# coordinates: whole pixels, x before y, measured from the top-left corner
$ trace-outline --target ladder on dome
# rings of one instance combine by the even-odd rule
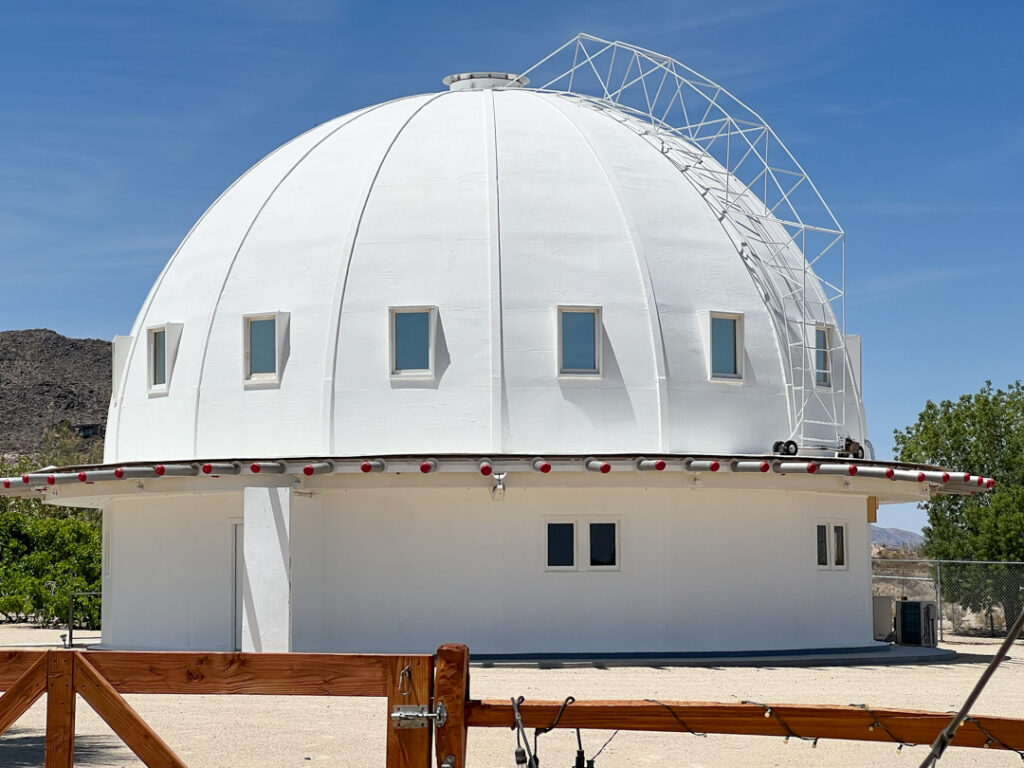
[[[775,451],[788,441],[802,449],[845,452],[848,394],[855,395],[845,338],[845,234],[804,170],[764,120],[722,87],[670,57],[630,45],[580,34],[522,73],[541,85],[535,89],[574,97],[583,105],[605,112],[659,150],[699,191],[731,236],[772,317],[780,343],[788,352],[785,360],[791,431],[772,447]],[[825,348],[819,348],[819,331],[824,331]]]

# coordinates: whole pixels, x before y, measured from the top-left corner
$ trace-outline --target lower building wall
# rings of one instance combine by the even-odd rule
[[[671,489],[508,489],[502,502],[492,502],[486,489],[410,488],[320,491],[312,498],[293,496],[290,540],[292,649],[297,651],[426,652],[445,642],[465,642],[477,654],[720,652],[855,647],[872,645],[869,527],[863,498],[832,494]],[[220,494],[190,499],[142,499],[107,510],[112,579],[105,586],[104,643],[113,647],[225,649],[234,646],[232,524],[242,521],[241,495]],[[589,570],[584,531],[590,522],[618,522],[618,568],[610,571]],[[546,524],[576,521],[579,569],[554,571],[546,568]],[[819,523],[846,524],[849,566],[842,570],[820,570],[816,558],[816,527]]]
[[[114,500],[103,510],[104,534],[102,642],[107,647],[130,649],[178,650],[232,650],[235,645],[234,604],[234,525],[242,522],[242,495],[235,492],[167,497],[144,497]]]

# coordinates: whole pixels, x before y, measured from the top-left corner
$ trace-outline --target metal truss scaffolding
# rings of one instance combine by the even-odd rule
[[[855,397],[845,342],[845,234],[806,173],[763,119],[722,87],[668,56],[629,45],[580,34],[524,72],[541,90],[577,98],[582,105],[604,111],[654,146],[697,188],[733,240],[773,318],[782,347],[786,350],[791,432],[788,438],[807,448],[829,450],[841,448],[845,437],[847,390]]]

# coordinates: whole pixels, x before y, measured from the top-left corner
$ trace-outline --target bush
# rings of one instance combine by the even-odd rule
[[[11,622],[29,621],[47,625],[66,624],[70,596],[72,592],[99,591],[101,587],[101,556],[102,550],[100,526],[91,510],[81,513],[64,508],[47,507],[35,499],[0,498],[0,619]],[[75,600],[75,624],[88,629],[97,629],[100,624],[100,601],[98,597],[82,597]],[[3,476],[18,475],[27,470],[22,461],[15,465],[0,464],[0,472]]]

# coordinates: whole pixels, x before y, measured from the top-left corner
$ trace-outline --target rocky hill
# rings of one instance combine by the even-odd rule
[[[884,528],[872,524],[871,531],[872,545],[892,549],[906,549],[911,550],[916,549],[922,545],[924,540],[920,534],[896,528]]]
[[[30,453],[39,449],[41,437],[46,428],[67,420],[74,426],[91,425],[105,425],[111,390],[111,343],[95,339],[71,339],[49,330],[0,331],[0,453]]]

